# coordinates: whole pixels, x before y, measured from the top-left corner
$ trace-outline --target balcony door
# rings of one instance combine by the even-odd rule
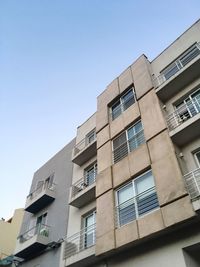
[[[95,228],[94,226],[96,222],[96,211],[93,211],[93,212],[84,218],[85,233],[84,234],[84,247],[85,249],[94,245],[95,241]]]
[[[36,228],[35,230],[37,234],[40,233],[41,230],[44,229],[47,221],[47,213],[42,214],[41,216],[37,217],[36,224]]]

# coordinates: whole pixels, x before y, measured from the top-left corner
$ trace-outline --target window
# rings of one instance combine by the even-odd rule
[[[97,163],[95,163],[84,170],[84,182],[86,186],[89,186],[95,182],[97,171]]]
[[[176,109],[178,112],[179,117],[181,121],[184,121],[191,117],[195,116],[196,114],[200,113],[200,88],[193,93],[189,95],[189,96],[176,106]]]
[[[184,52],[178,59],[173,62],[165,69],[160,73],[165,77],[165,80],[167,80],[174,75],[182,68],[185,66],[196,57],[200,54],[200,49],[199,44],[195,43],[197,44],[195,44]]]
[[[94,128],[91,132],[86,135],[86,145],[87,145],[91,143],[96,139],[96,133]]]
[[[156,190],[155,189],[154,180],[151,170],[145,173],[134,179],[123,187],[116,191],[116,202],[117,226],[121,226],[126,224],[151,211],[159,207]]]
[[[135,89],[131,88],[125,93],[113,104],[111,108],[112,120],[116,119],[121,113],[127,109],[132,105],[134,104],[136,100],[134,90]]]
[[[141,121],[139,121],[121,134],[113,140],[113,155],[114,163],[116,163],[126,156],[127,156],[128,153],[137,148],[137,147],[145,142],[144,134],[142,125]]]
[[[200,149],[198,152],[194,153],[195,158],[198,166],[200,169]]]
[[[87,248],[95,244],[95,228],[94,226],[96,222],[96,211],[94,211],[85,217],[84,218],[84,248]]]

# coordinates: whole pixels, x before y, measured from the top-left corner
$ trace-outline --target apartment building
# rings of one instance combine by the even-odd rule
[[[16,239],[19,233],[22,222],[24,211],[22,208],[15,210],[13,216],[8,220],[6,220],[2,218],[0,221],[0,266],[8,266],[12,264],[13,260],[13,255],[15,247],[16,241]]]
[[[74,164],[72,182],[69,198],[69,219],[67,233],[62,244],[60,267],[74,266],[120,266],[127,267],[132,266],[195,267],[200,266],[200,224],[199,220],[200,204],[200,20],[193,25],[152,61],[150,62],[146,56],[142,55],[120,75],[109,84],[105,90],[97,97],[97,112],[78,128],[72,158]]]
[[[15,258],[16,266],[31,267],[54,267],[59,266],[62,238],[65,236],[68,222],[68,201],[69,189],[71,185],[72,171],[73,166],[71,160],[72,151],[74,144],[74,140],[73,140],[68,144],[39,169],[34,174],[30,191],[27,197],[25,207],[25,212],[20,233],[17,239],[17,243],[14,254]]]

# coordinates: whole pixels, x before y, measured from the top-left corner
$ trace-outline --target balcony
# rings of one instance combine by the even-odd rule
[[[72,158],[72,162],[80,166],[86,162],[91,158],[96,155],[97,150],[96,145],[96,134],[94,133],[95,134],[91,137],[93,138],[87,136],[83,139],[77,144],[75,145]]]
[[[85,266],[89,264],[91,264],[95,262],[95,246],[94,246],[96,242],[96,224],[91,225],[91,226],[84,228],[79,232],[65,239],[64,248],[64,253],[63,257],[65,261],[65,266]]]
[[[200,168],[197,169],[188,173],[184,175],[184,179],[186,187],[186,188],[193,203],[193,206],[195,210],[200,210]]]
[[[169,133],[174,143],[181,147],[182,146],[188,143],[198,137],[199,137],[200,129],[200,100],[191,100],[186,103],[182,105],[175,111],[167,116],[166,119],[168,127],[170,133]]]
[[[45,207],[53,201],[55,200],[55,187],[56,185],[54,183],[48,184],[44,182],[38,187],[38,188],[27,196],[27,198],[25,206],[25,210],[29,212],[34,214]]]
[[[71,200],[69,204],[75,207],[79,208],[85,205],[95,198],[95,184],[97,172],[97,169],[95,169],[93,173],[85,176],[72,185],[71,190]]]
[[[194,80],[200,75],[200,43],[196,43],[182,54],[177,60],[173,62],[163,71],[162,72],[160,76],[159,76],[154,79],[154,85],[156,89],[156,92],[159,98],[164,102],[165,102],[180,91],[180,89]]]
[[[36,255],[42,251],[47,247],[50,242],[50,227],[46,225],[42,224],[40,224],[32,228],[18,237],[18,240],[15,252],[15,256],[21,258],[26,259],[34,257]]]

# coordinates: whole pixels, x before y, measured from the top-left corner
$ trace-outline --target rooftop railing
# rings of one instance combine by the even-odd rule
[[[24,233],[20,235],[19,235],[17,239],[18,239],[20,243],[23,243],[27,241],[36,235],[44,236],[45,237],[49,237],[50,233],[50,226],[43,224],[39,224],[35,226],[30,229]]]
[[[195,199],[200,198],[200,168],[197,169],[184,175],[184,179],[188,193],[189,193],[191,200],[197,200]]]
[[[192,101],[193,100],[191,100],[177,108],[174,112],[168,115],[166,119],[169,130],[172,130],[176,128],[182,124],[184,122],[193,117],[199,113],[200,113],[200,98],[197,99]]]
[[[96,239],[96,224],[94,224],[92,225],[84,228],[79,232],[75,234],[70,237],[65,238],[65,244],[64,257],[65,259],[70,257],[82,251],[95,245]]]
[[[119,227],[128,223],[149,212],[154,209],[158,208],[159,206],[157,195],[155,188],[156,187],[152,187],[147,190],[128,200],[117,206],[116,205],[115,212],[115,223],[116,227]]]
[[[120,161],[122,159],[128,155],[128,153],[129,153],[135,149],[140,145],[144,143],[145,143],[144,131],[142,130],[136,134],[131,138],[128,140],[127,140],[121,144],[113,150],[113,162],[116,163]]]
[[[186,50],[184,54],[181,55],[178,59],[173,62],[164,70],[162,72],[159,76],[154,79],[154,84],[156,88],[163,84],[164,83],[169,79],[172,77],[195,58],[200,55],[200,43],[197,43],[195,44],[187,50]]]
[[[85,189],[89,186],[95,183],[96,179],[97,172],[97,168],[95,168],[93,173],[87,174],[75,183],[72,186],[72,197],[74,197],[79,193]]]
[[[33,199],[43,191],[46,189],[48,189],[52,191],[54,191],[56,186],[56,184],[54,183],[45,183],[45,180],[38,188],[30,193],[27,197],[28,200],[32,200]]]

